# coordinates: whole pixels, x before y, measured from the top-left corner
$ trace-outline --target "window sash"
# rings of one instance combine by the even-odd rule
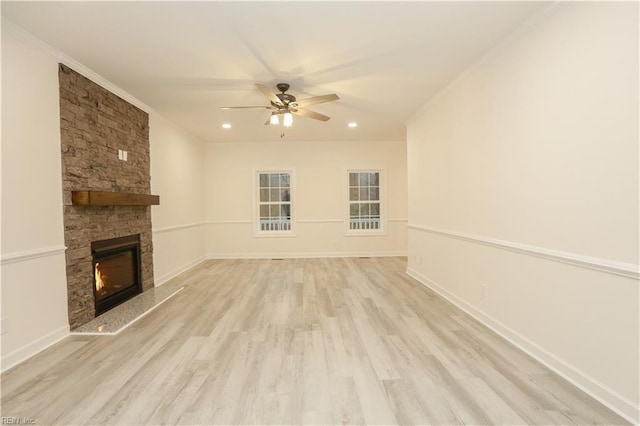
[[[291,173],[287,172],[258,172],[258,210],[257,214],[258,224],[258,230],[262,232],[283,231],[291,231],[291,215],[292,211],[291,192]]]
[[[349,193],[349,230],[381,230],[382,225],[381,218],[381,207],[380,172],[372,171],[365,171],[351,172],[350,170],[348,180],[349,185],[348,189]]]

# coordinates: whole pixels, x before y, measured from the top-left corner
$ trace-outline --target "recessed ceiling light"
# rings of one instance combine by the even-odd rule
[[[350,122],[349,124],[348,122],[348,127],[353,128],[357,127],[359,125],[355,122]]]
[[[227,123],[223,123],[225,124],[222,124],[222,128],[226,129],[230,129],[232,127],[231,124]]]

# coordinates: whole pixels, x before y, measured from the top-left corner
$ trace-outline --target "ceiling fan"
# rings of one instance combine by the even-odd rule
[[[310,105],[340,100],[336,94],[332,94],[310,97],[298,100],[295,96],[286,93],[291,85],[284,83],[278,83],[276,86],[281,93],[274,93],[265,85],[257,83],[256,86],[270,101],[270,105],[266,106],[252,106],[222,107],[222,109],[249,109],[256,108],[272,110],[271,117],[263,124],[268,125],[270,124],[275,125],[279,124],[279,116],[282,115],[283,126],[290,127],[293,123],[293,115],[297,115],[322,121],[328,121],[331,117],[303,108]]]

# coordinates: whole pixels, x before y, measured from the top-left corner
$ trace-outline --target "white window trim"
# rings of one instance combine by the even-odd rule
[[[298,205],[296,188],[296,174],[294,168],[266,168],[262,169],[254,169],[253,177],[253,236],[260,238],[265,237],[269,238],[278,237],[295,237],[295,234]],[[260,195],[259,176],[262,172],[271,174],[282,173],[288,173],[290,176],[290,193],[291,205],[290,230],[282,231],[262,231],[260,228],[260,214],[259,205]]]
[[[387,235],[387,197],[386,190],[387,186],[385,169],[379,168],[353,168],[345,170],[343,182],[344,192],[343,196],[345,207],[345,217],[344,221],[345,225],[345,236],[353,236],[357,237],[370,236],[382,236]],[[379,181],[380,185],[379,189],[380,205],[380,228],[372,230],[360,229],[350,229],[350,209],[349,186],[349,173],[361,173],[363,172],[375,172],[379,173]]]

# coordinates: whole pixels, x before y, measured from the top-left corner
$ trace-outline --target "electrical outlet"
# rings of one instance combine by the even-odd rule
[[[482,299],[486,299],[487,295],[487,287],[485,285],[481,285],[481,295]]]

